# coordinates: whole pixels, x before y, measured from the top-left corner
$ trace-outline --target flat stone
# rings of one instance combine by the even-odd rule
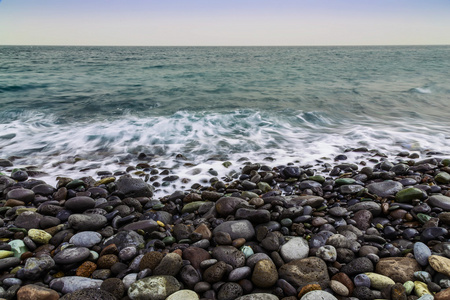
[[[434,207],[438,207],[443,209],[446,211],[450,211],[450,197],[449,197],[442,195],[432,195],[434,196],[430,196],[427,203]]]
[[[149,219],[151,220],[146,220],[138,221],[130,223],[119,229],[119,231],[133,231],[142,230],[145,232],[150,233],[158,229],[160,227],[159,226],[156,221]]]
[[[103,281],[102,280],[86,278],[87,277],[69,276],[58,278],[52,280],[49,285],[51,289],[55,290],[63,294],[72,293],[78,290],[89,288],[100,288]]]
[[[6,199],[13,199],[17,200],[22,201],[26,204],[30,203],[31,202],[35,199],[35,194],[32,190],[21,188],[17,188],[19,189],[14,189],[10,191],[6,194]]]
[[[17,295],[17,299],[20,300],[57,300],[60,298],[58,293],[57,292],[53,290],[39,285],[32,284],[28,284],[24,286],[23,286],[18,290]]]
[[[14,267],[20,264],[21,261],[20,258],[14,257],[9,257],[1,259],[0,260],[0,270],[6,270],[10,268]]]
[[[253,293],[255,294],[251,294],[238,297],[236,300],[277,300],[280,299],[276,296],[272,294],[266,293]]]
[[[345,285],[340,282],[335,280],[331,280],[330,283],[330,288],[337,294],[345,297],[349,296],[349,290]]]
[[[414,272],[423,270],[422,269],[416,260],[412,258],[406,257],[388,257],[386,258],[381,258],[377,264],[375,270],[376,273],[386,276],[390,278],[396,282],[404,283],[407,281],[414,281]]]
[[[387,181],[371,183],[372,184],[367,185],[368,190],[372,193],[381,197],[385,198],[389,196],[394,195],[398,192],[403,189],[403,185],[397,181],[387,180]]]
[[[97,232],[93,231],[83,231],[85,232],[80,232],[72,236],[72,237],[69,241],[69,243],[73,244],[78,247],[83,247],[90,248],[97,244],[101,242],[102,238],[101,234]]]
[[[450,174],[446,172],[439,172],[435,177],[435,181],[439,183],[446,184],[450,183]]]
[[[423,200],[425,197],[425,195],[423,191],[417,188],[410,187],[412,188],[407,188],[400,191],[395,195],[396,199],[397,202],[404,203],[410,202],[415,199]]]
[[[81,262],[88,258],[90,254],[90,252],[88,248],[82,247],[69,247],[71,248],[66,248],[63,250],[57,253],[53,258],[54,262],[58,264],[71,264]]]
[[[70,226],[76,230],[81,231],[97,230],[101,229],[107,224],[107,220],[105,216],[98,214],[73,214],[68,218],[68,222]]]
[[[35,242],[42,244],[48,244],[48,243],[52,237],[50,234],[43,230],[35,229],[30,229],[28,232],[28,236]]]
[[[428,246],[421,242],[417,242],[414,244],[413,253],[414,251],[414,256],[416,260],[420,265],[424,267],[428,265],[428,259],[431,255],[432,254],[431,251]]]

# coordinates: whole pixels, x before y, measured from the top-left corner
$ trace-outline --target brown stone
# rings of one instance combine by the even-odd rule
[[[110,244],[104,248],[103,249],[100,253],[99,255],[101,256],[109,254],[113,254],[117,255],[119,252],[117,246],[114,244]]]
[[[96,270],[97,266],[95,263],[89,261],[85,261],[84,263],[79,266],[76,272],[76,276],[85,277],[90,277],[95,270]]]
[[[277,282],[278,278],[278,274],[277,269],[275,265],[270,259],[264,259],[257,262],[254,268],[251,280],[257,287],[264,288],[268,288],[272,286]]]
[[[446,300],[450,299],[450,288],[446,288],[448,289],[443,290],[438,293],[435,294],[434,297],[435,300]]]
[[[303,286],[306,284],[315,283],[319,283],[323,289],[328,288],[330,279],[329,278],[327,266],[325,262],[321,259],[317,257],[309,257],[302,259],[294,260],[288,263],[281,266],[279,270],[279,278],[284,279],[290,283],[295,287]]]
[[[243,238],[238,238],[232,241],[232,246],[238,248],[242,247],[245,243],[247,241]]]
[[[196,233],[200,233],[202,235],[202,239],[205,239],[210,240],[212,237],[212,233],[208,227],[208,226],[203,223],[202,223],[193,231]]]
[[[139,265],[139,269],[142,270],[147,269],[147,268],[152,270],[156,268],[159,264],[161,261],[163,257],[163,254],[159,252],[155,251],[152,251],[145,254],[144,255],[141,260]]]
[[[211,258],[211,256],[208,251],[204,249],[196,247],[189,247],[183,251],[182,258],[188,260],[195,269],[200,270],[200,263],[203,261]]]
[[[447,276],[450,276],[450,259],[447,258],[442,256],[435,255],[431,255],[428,259],[430,265],[434,270]]]
[[[13,199],[8,199],[4,205],[5,206],[13,207],[18,206],[24,206],[25,204],[24,202],[19,200]]]
[[[303,297],[306,293],[316,290],[321,290],[321,286],[318,284],[308,284],[301,288],[301,289],[298,295],[298,297],[299,299]]]
[[[28,284],[20,288],[17,293],[17,300],[56,300],[60,298],[58,293],[54,290],[37,285],[32,284]]]
[[[423,270],[416,260],[408,257],[388,257],[386,258],[381,258],[377,264],[374,272],[381,274],[390,278],[396,282],[404,283],[407,281],[414,281],[414,272]]]
[[[225,262],[221,261],[220,261],[206,269],[203,275],[203,279],[207,282],[212,283],[219,282],[225,274],[227,269],[227,266]]]
[[[352,294],[355,287],[352,280],[350,278],[347,274],[340,272],[339,272],[332,277],[331,280],[335,280],[340,282],[341,283],[345,286],[346,286],[349,291],[349,295],[351,295]]]
[[[97,263],[99,269],[110,269],[115,263],[119,262],[119,258],[116,255],[112,254],[102,255],[98,260]]]

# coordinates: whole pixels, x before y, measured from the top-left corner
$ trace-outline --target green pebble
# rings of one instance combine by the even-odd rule
[[[205,203],[207,203],[204,201],[193,201],[195,202],[191,202],[184,205],[181,212],[182,214],[187,213],[191,213],[199,209],[199,207]]]
[[[418,213],[417,216],[417,217],[421,223],[425,224],[427,222],[433,217],[430,216],[422,213]]]
[[[223,162],[222,165],[226,168],[230,167],[232,164],[231,162],[227,161],[225,162]]]
[[[11,247],[11,250],[14,252],[14,256],[20,258],[20,256],[24,253],[28,251],[28,249],[25,244],[22,240],[13,240],[8,243]]]
[[[253,249],[249,246],[243,246],[240,248],[241,252],[243,252],[246,258],[247,258],[254,254],[254,253]]]
[[[92,262],[96,262],[97,261],[99,257],[99,253],[95,252],[97,251],[90,250],[90,254],[88,258],[88,260]]]
[[[271,187],[268,183],[264,182],[259,182],[257,185],[258,189],[260,189],[263,193],[267,193],[267,192],[271,191]]]
[[[446,172],[439,172],[435,177],[435,181],[439,183],[446,184],[450,183],[450,174],[449,174]]]
[[[351,178],[340,178],[335,180],[335,184],[340,185],[348,185],[353,184],[357,181],[355,179]]]
[[[171,236],[167,236],[169,237],[165,237],[162,241],[165,245],[171,245],[176,242],[176,241],[175,237]]]
[[[192,240],[190,239],[183,239],[179,240],[179,243],[182,244],[184,243],[185,244],[191,244],[192,242]]]
[[[9,257],[14,256],[14,252],[13,251],[1,250],[0,251],[0,259],[6,258]]]
[[[395,197],[397,202],[403,203],[410,202],[415,199],[417,199],[421,200],[424,198],[424,194],[423,191],[417,188],[414,188],[410,187],[412,188],[407,188],[402,190],[398,192],[397,193]]]
[[[319,212],[324,210],[328,207],[325,205],[323,206],[322,206],[316,209],[317,212]]]
[[[85,184],[82,180],[76,179],[77,180],[73,180],[69,182],[66,186],[67,189],[75,189],[80,186],[84,186]]]
[[[440,162],[445,166],[449,166],[450,164],[450,159],[444,159]]]
[[[322,184],[325,182],[325,178],[323,176],[319,175],[314,175],[316,176],[311,176],[310,175],[309,180],[312,180],[318,182]]]
[[[407,296],[408,295],[410,295],[414,288],[414,282],[412,281],[406,281],[403,285],[405,288]]]
[[[164,208],[165,205],[163,204],[157,204],[153,206],[152,209],[157,210]]]

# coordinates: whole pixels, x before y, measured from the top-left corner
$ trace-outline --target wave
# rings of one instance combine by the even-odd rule
[[[126,168],[127,165],[136,165],[141,157],[146,157],[154,167],[168,168],[177,173],[187,173],[193,166],[205,170],[198,176],[202,176],[212,167],[222,169],[221,163],[226,160],[236,163],[244,157],[251,162],[264,162],[269,158],[274,165],[278,165],[298,161],[304,164],[315,164],[320,160],[329,160],[351,148],[365,147],[378,150],[394,156],[402,150],[424,152],[430,150],[447,153],[450,145],[450,137],[446,128],[442,128],[435,124],[418,124],[411,120],[411,122],[384,123],[380,120],[368,119],[363,123],[357,123],[346,120],[334,120],[321,112],[294,112],[282,114],[275,114],[250,110],[243,110],[229,113],[193,112],[180,111],[170,116],[162,116],[141,118],[131,115],[113,121],[101,120],[86,122],[60,123],[55,116],[30,112],[17,115],[17,119],[0,125],[0,147],[3,158],[14,157],[15,166],[33,165],[50,174],[69,176],[78,178],[84,175],[94,176],[99,169],[113,171]],[[180,162],[180,156],[184,161]]]

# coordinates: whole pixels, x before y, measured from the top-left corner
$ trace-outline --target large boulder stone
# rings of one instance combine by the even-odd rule
[[[280,278],[284,279],[290,283],[295,287],[299,287],[311,283],[319,283],[323,289],[327,288],[329,285],[330,279],[329,277],[326,263],[322,259],[315,257],[309,257],[303,259],[295,260],[281,266],[278,273]]]
[[[130,176],[126,175],[119,178],[116,182],[116,187],[118,192],[122,193],[126,197],[136,198],[137,197],[153,197],[153,192],[152,187],[139,178],[133,178]]]

